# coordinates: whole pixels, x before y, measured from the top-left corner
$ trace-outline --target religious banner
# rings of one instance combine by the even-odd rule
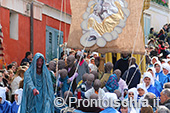
[[[71,0],[72,17],[72,21],[68,41],[68,47],[78,49],[86,48],[86,50],[94,51],[102,53],[112,52],[115,53],[131,53],[134,47],[134,53],[137,54],[144,54],[145,51],[143,39],[143,34],[142,27],[140,23],[143,7],[143,0],[87,0],[82,2],[81,0]]]

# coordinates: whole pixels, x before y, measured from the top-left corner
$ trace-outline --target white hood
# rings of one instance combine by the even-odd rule
[[[17,89],[15,92],[15,94],[18,94],[18,101],[15,100],[17,105],[20,105],[21,103],[22,97],[23,89],[19,88],[21,89]]]
[[[7,88],[0,87],[0,96],[2,99],[1,103],[0,104],[3,104],[5,102],[6,98],[6,93],[5,95],[6,89]]]

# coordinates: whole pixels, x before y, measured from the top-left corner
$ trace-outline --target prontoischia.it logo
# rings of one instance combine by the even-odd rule
[[[140,100],[142,99],[136,100],[131,98],[129,99],[124,99],[120,101],[119,99],[115,99],[113,100],[112,98],[106,99],[78,99],[75,97],[69,97],[69,98],[68,102],[69,101],[68,105],[70,108],[72,104],[77,104],[77,107],[80,107],[82,105],[84,107],[96,107],[105,108],[110,107],[117,108],[121,106],[124,107],[133,107],[137,108],[146,107],[150,104],[149,103],[147,99]],[[61,97],[57,97],[56,99],[55,97],[54,103],[55,107],[62,107],[66,104],[64,99]],[[159,98],[155,98],[153,101],[153,107],[155,107],[159,106]]]

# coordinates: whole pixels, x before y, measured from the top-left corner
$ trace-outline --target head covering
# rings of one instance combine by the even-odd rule
[[[94,57],[95,53],[98,57],[100,55],[96,52],[93,52],[92,54]]]
[[[141,83],[137,85],[137,90],[140,88],[144,90],[145,92],[144,96],[147,92],[147,90],[145,86],[143,86],[145,85]]]
[[[128,90],[128,94],[131,92],[135,93],[134,94],[134,100],[138,98],[137,97],[138,93],[136,88],[132,88]]]
[[[162,70],[162,66],[161,62],[156,62],[154,65],[154,69],[156,65],[159,65],[160,67],[160,71],[159,72],[163,71]]]
[[[143,76],[143,83],[145,87],[145,85],[144,78],[149,77],[151,79],[150,84],[148,87],[152,84],[153,86],[154,84],[154,78],[153,78],[151,73],[149,72],[145,72]],[[147,88],[146,87],[146,89],[147,89]]]
[[[168,54],[167,57],[170,57],[170,54]]]
[[[170,74],[170,65],[168,63],[164,63],[163,65],[162,63],[162,68],[163,68],[169,71]]]
[[[152,70],[152,71],[154,75],[152,77],[156,78],[154,77],[156,77],[155,72],[156,74],[156,71],[154,67],[151,67],[147,69],[147,72],[150,70],[148,69]]]
[[[83,52],[79,51],[77,51],[77,55],[79,56],[83,56]]]
[[[162,59],[161,61],[163,65],[163,60],[166,64],[167,63],[167,59]]]
[[[153,65],[152,60],[155,59],[156,59],[156,62],[160,61],[158,59],[158,57],[154,56],[153,58],[152,56],[151,62]]]
[[[30,66],[24,74],[24,82],[23,93],[21,105],[21,112],[24,113],[27,111],[27,112],[31,112],[30,110],[35,107],[36,104],[36,109],[40,109],[38,105],[44,104],[45,105],[49,107],[44,107],[43,106],[42,111],[47,111],[45,112],[44,113],[50,112],[50,113],[54,112],[54,102],[53,104],[54,96],[53,87],[51,78],[50,73],[47,67],[46,66],[44,56],[40,53],[36,53]],[[43,60],[42,72],[40,76],[41,76],[42,79],[40,83],[42,83],[42,89],[41,89],[43,93],[42,100],[41,102],[37,100],[40,98],[38,98],[34,97],[32,90],[37,87],[38,87],[39,84],[37,84],[37,77],[39,77],[36,72],[37,68],[37,60],[40,58],[44,59]]]
[[[118,99],[116,94],[114,93],[106,92],[104,98],[105,99],[107,100],[112,99],[113,100]]]
[[[167,58],[166,63],[170,62],[170,59],[168,59]]]
[[[0,104],[3,104],[5,102],[6,98],[6,93],[5,95],[6,89],[7,88],[0,87],[0,96],[2,99],[1,103]]]
[[[15,100],[17,105],[20,105],[21,103],[22,97],[23,89],[19,88],[21,89],[17,89],[15,92],[15,94],[18,94],[18,101]]]

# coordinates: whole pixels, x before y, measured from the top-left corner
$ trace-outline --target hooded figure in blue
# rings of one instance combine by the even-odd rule
[[[145,72],[143,76],[143,83],[145,86],[148,92],[150,92],[156,95],[156,97],[160,97],[160,93],[154,85],[153,87],[153,78],[151,73],[149,72]]]
[[[18,112],[20,108],[19,108],[21,103],[22,97],[22,95],[23,89],[17,89],[15,92],[15,101],[13,102],[11,108],[12,106],[12,113],[18,113]]]
[[[161,83],[162,82],[159,82],[156,78],[155,72],[156,72],[154,67],[150,67],[152,68],[148,68],[147,72],[150,72],[152,75],[152,79],[151,84],[156,87],[156,88],[160,93],[162,91],[163,87]]]
[[[170,82],[170,65],[168,63],[164,63],[163,65],[162,63],[163,73],[163,74],[167,76],[168,82]]]
[[[36,53],[30,66],[28,70],[25,72],[24,77],[24,83],[22,99],[20,113],[54,113],[54,101],[53,103],[54,98],[53,87],[51,77],[49,71],[46,66],[45,64],[45,60],[43,55],[39,53]]]
[[[11,103],[10,102],[6,100],[6,96],[5,91],[6,93],[6,88],[0,87],[0,113],[11,113]]]
[[[166,84],[168,81],[167,75],[166,77],[163,73],[162,66],[160,62],[156,62],[154,65],[155,71],[156,71],[155,75],[155,79],[161,83],[162,89],[165,82]]]

